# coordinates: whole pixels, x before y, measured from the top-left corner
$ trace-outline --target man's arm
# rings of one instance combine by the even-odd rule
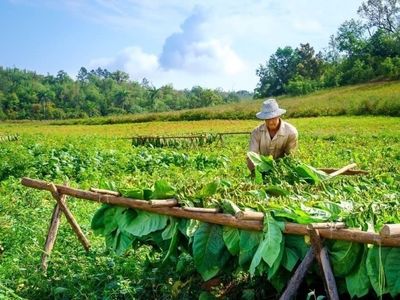
[[[249,149],[249,151],[257,153],[260,153],[260,137],[256,129],[251,134]],[[251,161],[247,156],[247,165],[250,171],[253,171],[255,168],[254,164]]]
[[[293,133],[291,133],[288,137],[288,138],[285,149],[285,153],[286,155],[290,155],[294,153],[296,151],[298,144],[298,135],[297,131]]]

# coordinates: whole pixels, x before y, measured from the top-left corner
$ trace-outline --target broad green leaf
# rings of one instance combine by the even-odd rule
[[[144,236],[152,232],[165,228],[168,218],[167,216],[152,213],[145,211],[138,211],[137,217],[130,222],[125,228],[125,231],[130,233],[138,237]]]
[[[136,189],[120,189],[119,192],[125,197],[135,199],[144,199],[143,192],[143,191],[144,190],[135,188]]]
[[[259,172],[264,173],[262,172],[267,172],[273,169],[274,167],[274,161],[272,156],[263,156],[257,153],[251,151],[247,153],[247,156],[254,165]]]
[[[218,225],[214,225],[206,223],[202,223],[194,235],[193,250],[193,256],[196,268],[204,280],[208,280],[217,275],[228,260],[230,256],[228,251],[225,246],[222,235],[222,227]]]
[[[104,225],[105,212],[113,207],[104,203],[95,213],[91,221],[91,227],[95,234],[104,234],[105,224]]]
[[[368,276],[370,280],[372,286],[377,295],[380,296],[388,292],[388,287],[387,289],[384,270],[384,263],[386,258],[390,251],[391,248],[374,246],[373,248],[369,249],[366,262],[366,267]]]
[[[267,276],[268,280],[272,280],[270,279],[273,278],[279,269],[280,266],[283,258],[284,252],[284,242],[283,242],[279,245],[281,246],[278,257],[277,258],[271,267],[268,271]]]
[[[200,223],[198,220],[190,219],[180,219],[179,222],[179,227],[178,227],[182,234],[189,238],[193,237],[195,233],[200,225]]]
[[[282,196],[287,196],[291,193],[290,192],[284,189],[274,185],[270,185],[266,187],[265,191],[268,195],[277,197]]]
[[[308,251],[310,247],[306,244],[304,236],[290,235],[285,235],[285,248],[289,248],[295,252],[297,257],[301,259],[303,259]]]
[[[385,264],[385,272],[388,290],[392,297],[397,296],[400,292],[400,249],[398,248],[391,248],[389,252],[386,257]]]
[[[217,192],[218,186],[219,188],[220,183],[219,179],[217,179],[207,184],[201,189],[199,197],[203,199],[209,197],[213,195]]]
[[[238,254],[240,250],[240,245],[239,247],[240,241],[240,233],[238,229],[232,227],[224,226],[223,229],[223,239],[227,248],[232,255],[236,255]]]
[[[345,277],[347,289],[351,297],[356,297],[360,298],[368,294],[369,290],[371,286],[369,278],[367,273],[366,262],[367,257],[368,249],[364,244],[363,247],[363,253],[361,261],[353,270],[353,271]]]
[[[330,259],[335,276],[343,277],[350,273],[354,267],[359,264],[359,258],[362,253],[363,248],[361,244],[338,240],[337,239],[329,248]]]
[[[240,247],[239,260],[239,264],[242,266],[246,265],[247,263],[251,261],[257,249],[259,244],[262,239],[262,233],[257,231],[253,231],[241,230],[240,233],[240,241],[239,245]]]
[[[104,234],[106,235],[112,232],[116,229],[118,228],[118,221],[122,214],[127,208],[115,206],[112,206],[111,208],[105,211],[104,216],[104,225],[105,223],[104,230]]]
[[[134,239],[134,238],[131,234],[123,232],[120,232],[120,233],[117,238],[118,239],[114,249],[117,255],[123,255],[126,251],[128,248],[132,247],[132,243]]]
[[[133,209],[126,209],[118,216],[117,214],[117,223],[118,227],[121,231],[125,231],[126,226],[131,223],[134,218],[136,218],[137,214],[137,212]]]
[[[173,188],[169,183],[164,180],[158,180],[160,181],[156,181],[154,185],[154,191],[152,192],[151,199],[164,199],[173,198],[175,194],[175,190]]]
[[[176,252],[178,246],[179,238],[178,222],[174,222],[173,225],[173,235],[172,235],[170,244],[167,252],[162,262],[162,264],[165,264],[168,259]]]
[[[281,249],[281,244],[283,239],[282,234],[282,224],[276,221],[270,216],[266,215],[264,219],[264,240],[260,243],[264,245],[262,253],[262,258],[271,268],[280,253]]]
[[[179,223],[175,218],[171,217],[169,217],[169,223],[163,231],[162,234],[162,238],[165,240],[171,239],[173,236],[175,232],[175,225]]]
[[[282,235],[280,224],[274,220],[271,216],[266,215],[264,219],[264,233],[263,238],[259,245],[255,254],[254,255],[250,265],[249,271],[251,275],[254,275],[255,270],[262,259],[267,263],[269,267],[272,267],[274,263],[279,257],[281,251]]]
[[[299,259],[299,257],[296,252],[292,249],[286,246],[283,252],[282,262],[281,263],[284,268],[289,271],[292,271],[296,264]]]
[[[309,183],[314,184],[315,184],[321,181],[319,177],[310,167],[305,164],[298,164],[300,165],[296,166],[294,170],[299,178],[304,180]]]

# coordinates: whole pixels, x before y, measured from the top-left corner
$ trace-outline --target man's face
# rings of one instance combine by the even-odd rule
[[[266,125],[269,130],[277,130],[279,128],[279,124],[280,118],[278,117],[277,117],[270,119],[266,119],[265,121]]]

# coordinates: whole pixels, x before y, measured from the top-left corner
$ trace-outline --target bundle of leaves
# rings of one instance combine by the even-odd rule
[[[178,273],[188,273],[187,265],[193,265],[204,281],[223,274],[239,271],[249,272],[250,276],[265,276],[278,292],[284,288],[296,266],[304,257],[309,248],[304,236],[283,235],[284,221],[288,219],[295,219],[312,222],[323,220],[323,216],[308,210],[304,207],[287,209],[271,206],[259,207],[265,211],[263,231],[258,232],[205,223],[194,220],[181,219],[122,207],[103,205],[92,218],[92,228],[96,234],[102,234],[105,238],[107,247],[121,255],[129,250],[133,251],[142,245],[151,245],[155,251],[161,253],[161,266],[172,268]],[[389,292],[393,296],[400,294],[400,265],[397,258],[400,253],[398,248],[370,247],[360,244],[342,241],[329,241],[327,245],[330,254],[333,270],[338,282],[343,288],[342,293],[348,292],[351,296],[363,297],[373,291],[379,296]],[[174,197],[175,190],[164,181],[157,181],[152,188],[122,190],[123,195],[138,199],[162,199]],[[215,182],[204,188],[202,193],[211,193],[217,189]],[[221,206],[225,213],[231,213],[227,199]],[[317,276],[315,272],[307,276]],[[339,208],[330,207],[331,211]],[[310,288],[314,288],[311,281]]]
[[[137,146],[156,147],[164,147],[181,148],[185,148],[195,146],[201,146],[208,145],[216,141],[221,138],[219,134],[211,134],[207,133],[209,134],[196,135],[184,137],[175,137],[177,138],[171,137],[156,136],[142,137],[138,136],[132,138],[132,146],[137,147]]]

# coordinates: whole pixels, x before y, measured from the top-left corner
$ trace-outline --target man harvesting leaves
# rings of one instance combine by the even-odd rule
[[[266,121],[262,124],[261,124],[252,131],[250,142],[249,151],[257,153],[266,156],[271,155],[274,159],[283,157],[292,153],[296,150],[298,142],[298,133],[296,128],[292,125],[282,120],[280,116],[287,112],[279,107],[275,99],[266,99],[263,103],[261,111],[256,114],[257,118]],[[248,157],[247,159],[247,164],[249,169],[253,174],[255,166]]]

